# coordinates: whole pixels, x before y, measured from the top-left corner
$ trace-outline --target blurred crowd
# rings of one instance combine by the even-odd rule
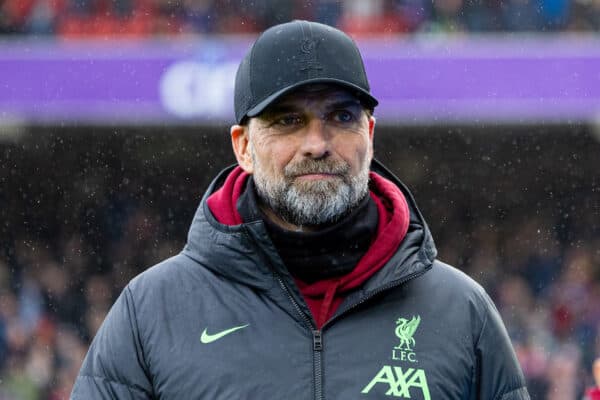
[[[27,34],[35,35],[54,34],[62,37],[123,35],[132,36],[166,35],[195,33],[206,34],[255,33],[275,24],[293,19],[309,19],[337,26],[353,35],[425,32],[497,32],[596,31],[600,29],[600,0],[347,0],[315,0],[309,1],[287,0],[0,0],[0,33]]]
[[[178,199],[171,197],[169,204],[141,201],[153,190],[159,198],[164,187],[126,178],[104,183],[100,166],[99,177],[95,183],[88,170],[77,191],[67,190],[59,192],[65,204],[77,204],[78,224],[64,220],[65,210],[53,210],[71,229],[44,229],[44,234],[34,227],[26,225],[8,235],[0,250],[0,400],[66,400],[89,344],[122,287],[141,270],[181,250],[185,238],[182,230],[191,220],[191,213],[200,193],[185,204],[186,214],[172,208]],[[532,399],[568,400],[582,398],[585,387],[591,385],[590,364],[600,353],[600,234],[596,228],[575,237],[560,233],[575,227],[564,225],[564,217],[550,212],[533,214],[526,208],[509,220],[477,220],[466,223],[459,217],[448,219],[436,237],[441,259],[462,268],[489,291],[502,314],[527,379]],[[336,26],[354,35],[429,32],[497,32],[600,31],[600,0],[310,0],[0,0],[0,34],[102,37],[109,36],[145,37],[151,35],[256,33],[271,25],[295,18],[311,19]],[[177,192],[179,185],[191,190],[189,180],[178,179],[166,191]],[[441,221],[429,220],[434,232]],[[26,199],[34,210],[38,199]],[[40,220],[52,217],[47,209]],[[589,220],[598,220],[596,208]]]
[[[134,275],[181,250],[192,215],[209,180],[231,156],[218,135],[158,136],[104,134],[96,137],[85,131],[73,136],[32,135],[32,142],[0,150],[0,161],[7,167],[0,170],[0,182],[7,184],[8,192],[0,191],[0,347],[0,400],[66,400],[89,344],[119,292]],[[503,317],[527,379],[532,399],[567,400],[582,399],[585,388],[593,383],[590,370],[593,358],[600,355],[600,217],[597,197],[592,195],[599,182],[589,174],[597,163],[598,142],[583,141],[574,152],[581,163],[546,171],[525,165],[516,172],[493,161],[522,160],[539,166],[557,159],[547,156],[579,141],[575,135],[552,144],[548,136],[532,136],[526,140],[500,140],[491,145],[487,137],[465,142],[477,155],[508,142],[505,148],[482,162],[466,157],[460,136],[446,136],[448,140],[395,138],[389,135],[380,150],[390,150],[390,166],[410,185],[433,231],[440,259],[461,268],[486,288],[495,301]],[[493,179],[493,184],[482,185],[480,180]]]
[[[13,250],[0,263],[0,400],[52,400],[67,399],[88,345],[123,286],[146,267],[179,251],[183,244],[180,240],[169,240],[165,228],[168,224],[160,218],[164,211],[143,206],[126,206],[114,200],[109,206],[115,214],[105,214],[107,231],[94,233],[93,237],[103,239],[103,260],[97,252],[98,244],[89,243],[84,230],[66,236],[42,240],[24,236],[15,238]],[[458,222],[446,224],[446,229],[465,232],[460,240],[447,234],[438,240],[442,259],[460,266],[475,279],[485,286],[495,300],[507,326],[528,382],[533,399],[566,400],[581,399],[585,387],[591,385],[590,366],[594,357],[600,353],[600,236],[587,243],[567,246],[543,230],[556,222],[540,217],[529,219],[522,225],[484,223],[475,224],[467,233]],[[114,226],[117,215],[122,222]]]
[[[520,225],[506,226],[499,232],[492,228],[492,222],[477,225],[468,235],[474,240],[468,246],[470,250],[456,240],[448,238],[440,243],[440,251],[442,259],[450,257],[472,277],[484,286],[494,299],[508,330],[527,381],[532,399],[565,400],[582,399],[585,388],[592,385],[590,367],[595,357],[600,354],[600,237],[590,238],[589,242],[569,245],[561,244],[556,235],[548,232],[548,227],[556,226],[557,222],[546,217],[524,216],[520,218]]]
[[[94,246],[87,242],[83,232],[75,232],[71,236],[45,240],[20,237],[15,240],[8,259],[0,259],[0,400],[67,400],[90,342],[122,288],[136,274],[142,271],[144,266],[149,266],[181,250],[182,244],[165,240],[156,210],[140,209],[131,209],[120,235],[105,243],[107,252],[102,263],[112,264],[108,270],[100,265]],[[107,232],[97,232],[96,239],[111,235]]]

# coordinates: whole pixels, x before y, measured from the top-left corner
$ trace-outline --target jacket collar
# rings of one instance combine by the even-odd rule
[[[291,279],[269,237],[262,221],[232,225],[225,225],[216,220],[207,203],[207,199],[221,187],[230,173],[235,169],[236,164],[221,171],[207,189],[194,216],[183,253],[214,273],[236,282],[264,290],[275,285],[274,272]],[[377,160],[373,160],[371,167],[373,171],[394,183],[404,194],[410,210],[410,222],[408,232],[395,254],[382,269],[365,284],[363,289],[369,291],[393,281],[399,280],[420,270],[429,268],[436,254],[435,246],[427,225],[412,196],[406,186]]]

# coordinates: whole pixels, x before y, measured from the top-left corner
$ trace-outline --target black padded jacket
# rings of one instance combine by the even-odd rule
[[[348,295],[333,317],[320,329],[316,328],[309,310],[272,244],[262,221],[226,227],[215,220],[206,203],[207,197],[220,187],[231,169],[224,170],[211,184],[194,217],[186,245],[181,253],[145,271],[130,282],[112,308],[93,341],[76,381],[71,398],[78,400],[115,399],[211,400],[238,399],[353,399],[518,400],[529,399],[522,374],[509,339],[495,306],[482,288],[462,272],[435,259],[436,251],[428,227],[406,187],[375,161],[372,169],[400,187],[408,202],[411,213],[409,231],[393,257],[361,287]]]

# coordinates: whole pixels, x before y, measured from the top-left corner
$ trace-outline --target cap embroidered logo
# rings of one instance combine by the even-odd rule
[[[307,71],[313,69],[318,70],[322,70],[323,66],[318,62],[316,49],[318,45],[318,42],[312,39],[307,39],[302,40],[300,48],[301,48],[301,53],[299,62],[300,66],[300,70]]]

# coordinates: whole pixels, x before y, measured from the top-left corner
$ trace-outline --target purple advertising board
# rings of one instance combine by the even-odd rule
[[[251,37],[225,37],[166,38],[153,40],[42,41],[41,40],[0,41],[0,123],[133,125],[146,124],[227,124],[233,122],[232,99],[234,77],[238,62],[252,41]],[[600,117],[600,38],[592,36],[542,36],[513,36],[455,37],[433,36],[389,37],[359,39],[373,93],[381,102],[375,113],[380,124],[504,123],[583,123],[595,121]]]

